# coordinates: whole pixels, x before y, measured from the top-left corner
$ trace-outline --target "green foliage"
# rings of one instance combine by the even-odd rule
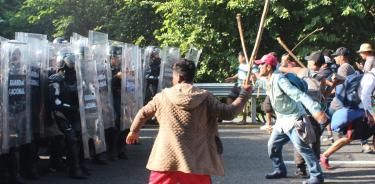
[[[191,43],[203,49],[201,65],[198,75],[198,81],[221,81],[227,76],[235,73],[236,59],[237,52],[242,50],[235,18],[236,13],[241,13],[244,30],[244,36],[247,43],[248,56],[254,44],[263,7],[264,1],[258,0],[235,0],[223,1],[217,0],[203,1],[172,0],[158,5],[157,12],[162,14],[164,20],[162,29],[157,32],[157,39],[165,45],[179,46],[183,50]],[[375,12],[375,5],[372,0],[347,0],[343,1],[323,0],[295,0],[289,1],[273,0],[267,19],[258,57],[269,52],[274,51],[280,55],[285,52],[275,40],[279,35],[291,49],[298,41],[317,28],[324,27],[324,31],[312,35],[295,51],[301,58],[314,50],[320,50],[325,48],[334,49],[340,46],[345,46],[355,51],[363,41],[374,43],[375,39]]]
[[[48,34],[50,37],[61,36],[68,38],[74,31],[85,36],[90,29],[109,33],[110,39],[131,43],[135,43],[142,46],[151,45],[171,46],[179,47],[184,54],[191,44],[203,50],[197,78],[197,82],[213,82],[222,81],[226,77],[235,74],[237,66],[237,53],[242,50],[235,17],[237,13],[241,13],[245,40],[249,56],[253,48],[264,3],[263,0],[161,0],[154,1],[148,0],[11,0],[0,0],[0,35],[13,39],[14,31],[24,31]],[[280,36],[290,48],[309,33],[319,27],[324,27],[324,31],[319,32],[311,36],[301,45],[294,52],[302,58],[312,51],[325,48],[334,49],[340,46],[346,46],[353,51],[358,49],[359,45],[363,42],[369,42],[375,45],[375,5],[373,0],[343,0],[339,1],[329,0],[272,0],[259,51],[258,58],[269,52],[274,51],[280,55],[285,52],[276,41],[276,37]],[[357,55],[353,52],[353,59],[358,59]]]

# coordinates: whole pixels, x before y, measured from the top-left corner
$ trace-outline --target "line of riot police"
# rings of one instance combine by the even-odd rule
[[[90,31],[87,37],[74,33],[69,41],[57,37],[52,43],[48,42],[46,35],[17,32],[13,41],[0,37],[0,158],[0,173],[1,183],[24,183],[23,178],[32,179],[39,179],[40,175],[37,165],[41,154],[49,156],[48,168],[50,172],[66,171],[71,178],[84,179],[91,174],[86,162],[90,160],[97,164],[107,164],[109,160],[127,159],[125,139],[132,121],[138,109],[150,100],[161,89],[171,86],[172,70],[172,64],[180,58],[179,50],[175,48],[167,48],[161,49],[151,46],[143,49],[137,46],[109,40],[108,35],[100,32]],[[200,52],[192,47],[186,56],[198,61]]]

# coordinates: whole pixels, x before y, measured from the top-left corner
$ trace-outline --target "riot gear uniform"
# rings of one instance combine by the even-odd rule
[[[159,77],[160,73],[160,69],[161,59],[159,53],[160,55],[160,50],[157,48],[152,48],[151,54],[150,54],[148,63],[147,61],[145,65],[149,65],[144,67],[146,68],[145,74],[146,84],[145,91],[145,95],[144,104],[147,104],[153,97],[157,92],[158,90]]]
[[[51,75],[49,78],[49,96],[50,106],[52,110],[53,119],[55,120],[59,128],[65,136],[66,141],[67,145],[67,157],[69,168],[69,174],[72,178],[81,179],[85,178],[83,172],[87,171],[83,164],[83,154],[81,136],[81,130],[79,106],[77,86],[76,72],[74,68],[74,57],[69,57],[69,54],[62,55],[64,56],[59,55],[61,58],[61,63],[59,69],[56,74]]]
[[[108,150],[109,154],[111,160],[117,160],[118,158],[123,159],[127,159],[126,150],[126,145],[124,141],[128,131],[121,131],[121,125],[120,127],[121,119],[121,63],[123,51],[123,47],[119,46],[112,45],[109,50],[110,60],[112,75],[112,80],[111,84],[112,88],[113,98],[115,114],[115,125],[116,125],[115,129],[107,130],[106,134],[106,138],[108,146]]]

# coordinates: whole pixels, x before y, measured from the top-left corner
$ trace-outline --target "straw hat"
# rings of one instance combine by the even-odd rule
[[[357,52],[357,53],[366,52],[374,52],[374,50],[373,50],[371,45],[368,43],[364,43],[362,44],[361,44],[360,48]]]

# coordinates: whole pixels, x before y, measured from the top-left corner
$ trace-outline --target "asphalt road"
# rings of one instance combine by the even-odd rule
[[[220,129],[220,135],[224,144],[224,158],[226,175],[223,177],[213,177],[213,183],[218,184],[244,184],[283,183],[287,184],[292,183],[301,183],[304,179],[298,178],[294,176],[295,168],[292,161],[293,149],[291,143],[287,144],[283,152],[284,158],[287,164],[288,172],[288,178],[277,180],[266,180],[264,177],[265,173],[271,171],[271,163],[267,155],[267,146],[268,134],[256,128],[245,128],[247,127],[235,128],[224,128]],[[141,144],[129,146],[129,160],[123,161],[112,162],[108,165],[101,166],[90,164],[93,174],[88,180],[75,180],[67,178],[65,173],[55,173],[45,174],[39,181],[27,182],[35,184],[84,184],[143,184],[147,183],[149,173],[145,167],[157,129],[143,129],[141,132]],[[361,153],[359,142],[353,142],[352,144],[345,147],[332,157],[334,169],[329,171],[325,171],[326,183],[375,183],[375,155]],[[328,146],[322,146],[323,151]]]

